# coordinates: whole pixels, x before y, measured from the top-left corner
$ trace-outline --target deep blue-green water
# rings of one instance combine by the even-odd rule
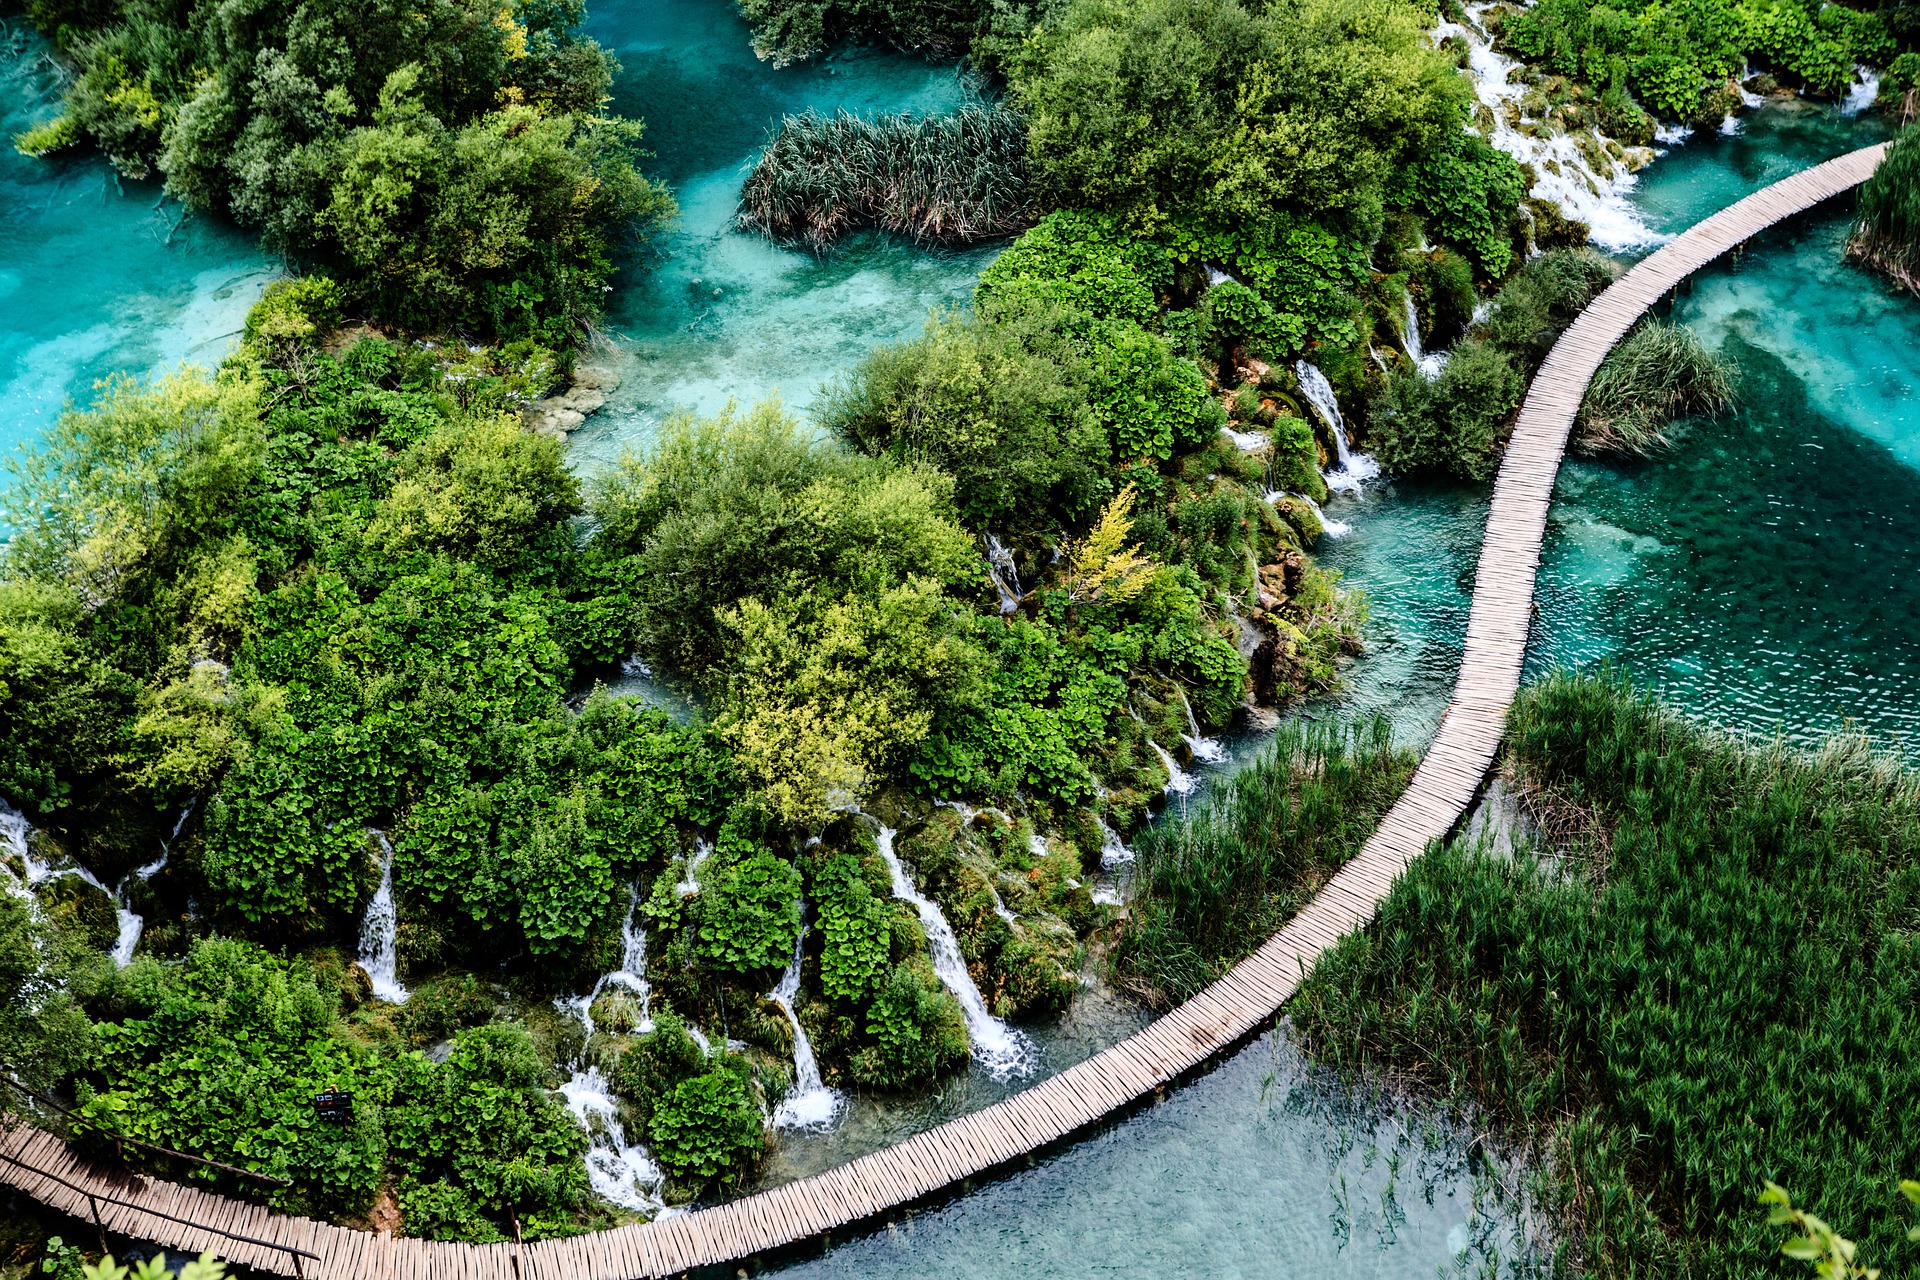
[[[212,367],[224,356],[251,304],[278,269],[250,237],[214,219],[184,216],[181,207],[162,198],[159,183],[122,181],[98,155],[43,161],[20,156],[9,142],[14,134],[57,115],[60,83],[45,42],[26,31],[23,18],[0,20],[0,455],[37,439],[70,398],[86,404],[96,380],[116,371],[145,375],[187,361]]]

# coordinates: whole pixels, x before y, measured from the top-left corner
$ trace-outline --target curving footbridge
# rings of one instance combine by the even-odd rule
[[[1460,675],[1436,737],[1404,793],[1363,848],[1296,917],[1221,979],[1132,1037],[1002,1102],[812,1177],[712,1208],[563,1240],[477,1246],[393,1238],[269,1212],[261,1207],[83,1159],[57,1138],[19,1122],[0,1134],[0,1181],[101,1229],[195,1253],[207,1250],[265,1274],[345,1280],[636,1280],[732,1262],[878,1217],[1082,1130],[1178,1078],[1257,1030],[1294,994],[1317,957],[1365,922],[1411,860],[1453,828],[1474,798],[1494,758],[1518,686],[1528,635],[1535,575],[1557,469],[1589,380],[1612,347],[1650,306],[1692,272],[1777,222],[1850,190],[1870,176],[1885,150],[1879,145],[1850,153],[1773,184],[1704,220],[1648,257],[1598,297],[1563,334],[1533,379],[1493,489]]]

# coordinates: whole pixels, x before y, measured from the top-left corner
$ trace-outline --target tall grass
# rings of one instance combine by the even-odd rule
[[[1910,125],[1896,138],[1876,170],[1861,187],[1856,221],[1846,247],[1847,256],[1884,272],[1911,291],[1920,292],[1920,132]]]
[[[1159,1004],[1187,998],[1258,946],[1303,905],[1329,876],[1357,852],[1409,780],[1418,758],[1393,744],[1387,719],[1348,725],[1293,720],[1282,725],[1269,749],[1256,763],[1222,783],[1195,813],[1149,827],[1135,843],[1134,875],[1128,896],[1132,922],[1115,955],[1120,975],[1129,986]]]
[[[1607,357],[1591,380],[1574,433],[1575,449],[1587,455],[1610,453],[1645,457],[1670,444],[1664,429],[1677,416],[1717,413],[1729,405],[1734,397],[1732,364],[1709,351],[1694,332],[1684,326],[1650,318],[1636,327]]]
[[[1779,1182],[1892,1274],[1910,1274],[1920,1254],[1906,1239],[1893,1183],[1920,1168],[1920,780],[1846,738],[1813,755],[1737,742],[1683,723],[1617,679],[1556,676],[1526,691],[1512,713],[1507,766],[1523,791],[1590,818],[1581,859],[1501,860],[1454,843],[1419,860],[1386,901],[1376,922],[1322,961],[1293,1010],[1317,1055],[1347,1068],[1383,1070],[1478,1105],[1545,1163],[1576,1263],[1597,1276],[1731,1277],[1776,1274],[1778,1237],[1753,1206],[1763,1178]]]
[[[1032,219],[1024,119],[1006,106],[970,104],[949,115],[916,116],[909,112],[865,118],[842,111],[829,118],[813,112],[786,117],[770,133],[766,147],[742,190],[738,224],[786,243],[803,243],[822,253],[847,231],[870,226],[926,244],[955,245],[1011,234]]]

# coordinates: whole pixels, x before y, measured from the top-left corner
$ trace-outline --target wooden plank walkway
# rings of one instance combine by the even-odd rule
[[[1885,148],[1878,146],[1853,152],[1773,184],[1701,222],[1647,258],[1592,303],[1563,334],[1532,381],[1494,487],[1458,682],[1436,737],[1407,789],[1363,848],[1294,919],[1220,980],[1130,1038],[1009,1099],[818,1175],[736,1201],[651,1223],[523,1246],[468,1246],[393,1239],[275,1214],[195,1189],[88,1165],[52,1136],[23,1126],[0,1136],[0,1180],[62,1211],[89,1219],[87,1199],[35,1170],[174,1216],[310,1250],[303,1274],[323,1280],[638,1280],[741,1259],[879,1216],[1084,1129],[1200,1065],[1260,1027],[1293,995],[1318,955],[1366,921],[1408,863],[1459,821],[1492,763],[1519,680],[1528,636],[1536,569],[1557,469],[1588,382],[1610,349],[1654,302],[1695,270],[1779,221],[1849,190],[1870,176]],[[194,1252],[208,1248],[266,1274],[296,1275],[291,1257],[122,1207],[102,1205],[106,1229]]]

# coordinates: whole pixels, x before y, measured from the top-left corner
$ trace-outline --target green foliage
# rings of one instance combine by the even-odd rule
[[[1512,217],[1527,186],[1519,163],[1477,136],[1461,132],[1452,136],[1446,145],[1426,155],[1408,172],[1408,195],[1432,238],[1465,254],[1485,277],[1498,280],[1506,275],[1513,261]]]
[[[1023,312],[1001,323],[935,316],[920,340],[874,350],[831,394],[816,415],[825,426],[862,451],[938,468],[954,478],[956,511],[967,528],[1005,532],[1037,530],[1078,520],[1108,494],[1109,435],[1088,403],[1082,359],[1075,344],[1050,318]]]
[[[1674,418],[1692,414],[1712,414],[1725,408],[1732,399],[1732,364],[1710,353],[1689,328],[1655,319],[1641,323],[1614,348],[1591,380],[1575,430],[1574,443],[1582,453],[1620,453],[1644,456],[1668,443],[1661,429]]]
[[[877,893],[864,876],[859,861],[844,853],[815,861],[809,872],[809,896],[818,914],[818,931],[821,937],[820,986],[829,999],[862,1002],[877,990],[886,976],[891,937],[885,893]]]
[[[1847,255],[1882,271],[1908,289],[1920,293],[1920,132],[1910,127],[1897,135],[1879,165],[1860,189],[1858,212],[1847,246]]]
[[[1015,98],[1029,115],[1030,152],[1038,177],[1061,203],[1112,212],[1133,230],[1153,234],[1177,220],[1203,226],[1254,228],[1269,224],[1277,207],[1360,227],[1377,218],[1384,189],[1395,169],[1459,127],[1467,91],[1445,58],[1426,47],[1420,11],[1388,0],[1294,0],[1250,9],[1230,0],[1074,0],[1051,9],[1008,69]]]
[[[738,224],[784,242],[803,242],[822,253],[848,231],[869,226],[925,244],[958,245],[1010,234],[1031,219],[1023,122],[1018,113],[1001,105],[968,104],[953,114],[915,117],[910,111],[868,119],[842,111],[829,119],[813,112],[785,117],[773,129],[741,192]]]
[[[1387,720],[1344,726],[1322,721],[1285,721],[1271,746],[1255,763],[1220,785],[1194,814],[1147,828],[1134,842],[1135,866],[1128,893],[1133,916],[1115,959],[1128,980],[1156,1000],[1170,1002],[1188,998],[1260,944],[1299,909],[1359,849],[1412,776],[1417,757],[1393,746]]]
[[[737,0],[740,11],[754,29],[754,52],[778,66],[810,58],[832,43],[843,39],[884,43],[934,56],[951,56],[963,51],[971,36],[993,7],[979,0]]]
[[[1172,268],[1164,251],[1153,242],[1130,233],[1118,220],[1100,213],[1064,210],[1049,214],[1000,254],[982,275],[975,292],[976,307],[988,318],[1034,310],[1060,310],[1092,320],[1123,320],[1147,327],[1157,324],[1158,308],[1155,291],[1169,282]]]
[[[1524,692],[1509,721],[1509,768],[1554,845],[1552,865],[1491,856],[1456,842],[1415,862],[1367,930],[1321,961],[1294,1012],[1318,1053],[1344,1067],[1386,1069],[1476,1103],[1517,1140],[1554,1153],[1553,1173],[1596,1273],[1717,1276],[1764,1274],[1778,1239],[1751,1211],[1753,1189],[1763,1178],[1800,1188],[1826,1219],[1858,1225],[1864,1256],[1899,1258],[1906,1227],[1886,1194],[1900,1173],[1920,1165],[1920,1133],[1902,1120],[1920,1104],[1920,1059],[1910,1016],[1920,972],[1910,923],[1920,894],[1920,788],[1911,774],[1844,738],[1811,755],[1720,738],[1660,709],[1617,678],[1552,677]]]
[[[918,959],[896,965],[867,1009],[866,1033],[874,1041],[851,1058],[850,1066],[855,1079],[863,1084],[884,1088],[897,1088],[928,1079],[966,1060],[970,1047],[964,1019],[955,998],[943,988],[929,961]]]
[[[16,887],[11,871],[0,869],[0,1060],[17,1080],[31,1088],[47,1090],[73,1071],[87,1065],[95,1050],[91,1024],[77,1004],[76,994],[85,995],[93,985],[97,962],[90,966],[87,940],[69,936],[36,916],[29,899]]]
[[[51,120],[14,135],[14,146],[19,153],[36,158],[42,158],[75,145],[82,140],[78,123],[70,113],[64,113]]]
[[[653,1156],[677,1179],[703,1182],[739,1172],[759,1157],[765,1146],[762,1116],[752,1092],[744,1063],[728,1055],[717,1055],[717,1065],[673,1085],[672,1090],[656,1100],[647,1131]]]
[[[98,1264],[88,1264],[81,1269],[84,1280],[225,1280],[227,1273],[224,1263],[214,1257],[211,1252],[204,1252],[196,1259],[185,1264],[178,1273],[171,1271],[164,1256],[157,1254],[129,1268],[116,1262],[110,1254]]]
[[[1880,13],[1802,4],[1797,0],[1707,0],[1678,6],[1646,0],[1617,5],[1582,0],[1544,0],[1505,19],[1499,34],[1512,52],[1557,74],[1577,77],[1597,86],[1627,88],[1660,117],[1690,122],[1698,118],[1705,96],[1741,72],[1749,60],[1769,68],[1775,76],[1820,96],[1837,96],[1852,81],[1855,62],[1884,67],[1896,50]]]
[[[1496,444],[1524,392],[1524,380],[1507,355],[1488,342],[1469,340],[1458,343],[1438,378],[1430,382],[1416,371],[1396,372],[1371,412],[1369,443],[1382,466],[1396,474],[1425,469],[1445,470],[1469,479],[1484,480],[1493,472]]]
[[[456,1197],[494,1217],[570,1211],[584,1203],[588,1180],[581,1160],[588,1138],[557,1097],[546,1090],[546,1069],[525,1026],[498,1023],[459,1032],[443,1064],[412,1053],[398,1059],[386,1116],[388,1157],[410,1188],[447,1187],[437,1198],[413,1191],[402,1207],[422,1217],[407,1224],[410,1234],[446,1233],[439,1238],[466,1238],[471,1231],[493,1239],[497,1227],[462,1210]]]
[[[1089,380],[1093,407],[1109,431],[1115,456],[1123,459],[1143,457],[1170,458],[1177,447],[1191,449],[1215,439],[1226,418],[1209,394],[1205,379],[1191,362],[1177,358],[1164,339],[1126,322],[1101,326],[1093,347]]]
[[[249,311],[243,331],[245,341],[269,352],[290,345],[309,345],[325,337],[340,324],[345,298],[340,286],[324,275],[273,281],[268,285],[259,302]]]
[[[345,303],[406,327],[464,329],[567,346],[596,315],[619,246],[673,213],[671,198],[637,172],[639,125],[600,114],[614,64],[602,49],[569,33],[583,13],[579,4],[488,5],[480,0],[433,0],[425,5],[348,4],[335,0],[278,0],[244,22],[222,17],[216,5],[196,1],[179,5],[132,4],[120,12],[63,13],[63,42],[79,65],[63,117],[28,139],[39,149],[80,136],[96,142],[129,177],[164,173],[169,193],[193,207],[219,211],[261,231],[269,247],[295,261],[322,266],[339,284]]]
[[[698,954],[705,963],[719,970],[749,973],[784,966],[791,954],[799,926],[800,876],[793,866],[764,849],[755,849],[748,858],[709,869],[699,892],[697,904],[699,929]]]

